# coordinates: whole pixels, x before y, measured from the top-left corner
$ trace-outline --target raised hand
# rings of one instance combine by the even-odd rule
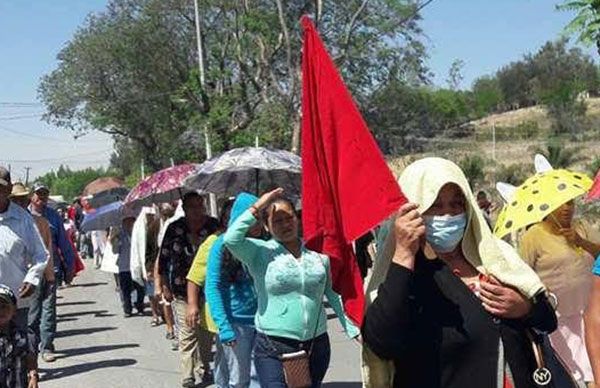
[[[402,206],[398,212],[394,225],[394,233],[396,246],[393,261],[394,262],[412,270],[414,269],[415,256],[421,244],[422,239],[425,235],[425,226],[422,218],[419,212],[417,211],[418,205],[409,203]]]

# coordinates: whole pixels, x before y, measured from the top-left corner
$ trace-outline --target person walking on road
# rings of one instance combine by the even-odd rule
[[[187,304],[187,275],[190,269],[198,247],[203,243],[206,238],[217,231],[219,227],[217,220],[206,215],[206,210],[203,197],[193,191],[183,197],[183,208],[185,216],[171,223],[165,233],[160,250],[158,264],[158,273],[161,278],[162,292],[165,300],[172,303],[178,324],[179,349],[181,357],[182,387],[195,387],[195,381],[194,372],[198,363],[198,344],[201,340],[202,331],[198,327],[192,328],[188,327],[186,320]],[[210,360],[202,360],[205,378],[210,378]]]
[[[359,329],[346,318],[340,296],[333,291],[329,257],[307,249],[299,237],[299,219],[292,203],[281,196],[283,189],[277,189],[263,195],[258,201],[236,219],[225,233],[224,243],[231,253],[247,267],[253,279],[258,299],[258,307],[255,319],[257,334],[254,349],[255,363],[261,387],[282,387],[286,385],[284,369],[287,363],[281,359],[287,354],[302,355],[307,358],[312,387],[320,387],[329,366],[331,349],[327,328],[327,317],[323,304],[323,295],[327,298],[349,337],[354,338],[359,337]],[[247,237],[248,232],[259,219],[263,220],[272,238],[267,241]]]
[[[159,267],[159,260],[155,259],[154,264],[153,273],[155,298],[162,307],[163,318],[164,318],[166,329],[165,338],[171,342],[171,350],[178,350],[177,330],[172,307],[170,302],[165,299],[162,290],[163,290],[161,278],[158,271]],[[169,203],[164,203],[159,206],[160,225],[157,238],[157,245],[159,249],[162,244],[166,230],[171,223],[180,218],[176,213],[176,206]],[[160,254],[160,249],[158,255]]]
[[[223,245],[223,236],[220,236],[213,245],[208,258],[205,288],[205,293],[211,315],[218,329],[215,359],[215,382],[218,387],[234,387],[238,388],[259,387],[258,381],[252,380],[252,372],[254,368],[252,355],[256,334],[254,319],[257,309],[257,299],[254,289],[253,281],[247,270]],[[231,224],[245,211],[256,202],[257,198],[253,195],[246,193],[240,193],[236,199],[230,212],[230,216],[222,217],[222,224]],[[248,237],[261,238],[263,228],[261,223],[257,223],[248,233]]]
[[[49,190],[43,183],[35,183],[33,189],[33,193],[29,210],[33,215],[42,216],[49,222],[52,238],[52,254],[56,283],[50,283],[43,279],[34,296],[29,313],[29,325],[39,331],[39,346],[42,359],[46,362],[52,362],[56,360],[54,343],[57,327],[56,306],[57,286],[63,282],[70,283],[74,273],[75,256],[71,245],[66,236],[62,219],[56,211],[48,206]]]
[[[40,235],[30,214],[25,210],[8,199],[12,191],[12,183],[9,171],[0,166],[0,282],[9,287],[18,297],[15,302],[16,308],[15,315],[12,319],[19,330],[27,334],[27,339],[30,345],[35,349],[36,339],[35,331],[28,327],[28,316],[31,297],[40,285],[49,254],[45,248]],[[34,370],[38,370],[36,365]]]
[[[131,215],[125,215],[123,219],[121,228],[115,228],[114,237],[111,244],[118,255],[117,264],[119,269],[118,280],[124,315],[127,318],[132,316],[132,292],[136,291],[136,298],[135,307],[139,315],[143,315],[144,311],[144,305],[145,287],[133,281],[130,269],[131,241],[131,236],[133,225],[135,221],[135,217]]]

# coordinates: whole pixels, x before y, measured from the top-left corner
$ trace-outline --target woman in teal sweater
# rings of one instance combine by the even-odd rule
[[[323,305],[323,295],[327,296],[329,303],[338,316],[348,336],[352,338],[359,336],[359,330],[345,317],[340,296],[333,291],[332,286],[329,257],[306,249],[298,236],[299,219],[291,202],[281,197],[283,190],[278,189],[265,194],[248,210],[241,214],[228,229],[224,237],[224,243],[234,256],[246,265],[254,281],[258,300],[258,308],[255,319],[257,335],[254,351],[255,363],[261,387],[267,388],[286,387],[281,355],[303,350],[310,353],[309,362],[313,387],[319,387],[328,368],[330,356],[330,345],[327,333],[327,318]],[[246,237],[247,232],[257,221],[261,216],[272,238],[266,241]]]

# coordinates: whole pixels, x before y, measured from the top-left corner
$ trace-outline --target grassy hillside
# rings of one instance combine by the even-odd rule
[[[481,158],[483,162],[484,178],[474,184],[475,189],[482,188],[494,192],[493,187],[498,179],[505,180],[512,170],[517,170],[515,181],[533,173],[533,157],[538,150],[546,147],[550,134],[551,122],[547,115],[544,107],[536,106],[488,116],[472,123],[474,130],[472,135],[460,138],[436,137],[426,141],[424,145],[425,152],[389,159],[389,164],[395,174],[399,174],[407,164],[414,160],[428,156],[438,156],[450,159],[458,163],[467,158],[476,156]],[[575,142],[569,139],[560,140],[560,144],[566,148],[577,148],[579,160],[568,168],[581,171],[591,175],[595,174],[590,165],[600,156],[600,98],[591,98],[587,100],[587,131],[580,141]],[[494,126],[496,130],[496,142],[492,142]]]

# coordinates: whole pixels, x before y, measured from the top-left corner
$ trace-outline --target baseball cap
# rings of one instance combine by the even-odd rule
[[[9,186],[11,183],[11,176],[9,171],[5,168],[0,166],[0,185],[5,186]]]
[[[33,184],[32,192],[37,192],[43,190],[47,192],[49,192],[49,191],[48,187],[43,183],[41,182],[37,182]]]
[[[2,284],[0,284],[0,302],[3,302],[15,305],[17,304],[17,299],[14,292],[7,286]]]
[[[12,191],[10,195],[10,197],[22,197],[27,196],[30,194],[29,190],[24,184],[20,182],[17,182],[13,184]]]

